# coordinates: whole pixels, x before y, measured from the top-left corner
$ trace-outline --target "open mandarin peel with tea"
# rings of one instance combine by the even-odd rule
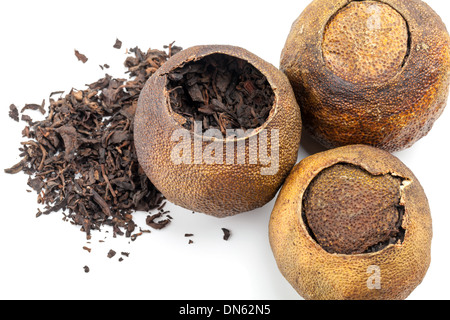
[[[281,273],[304,299],[350,299],[354,300],[405,299],[422,282],[430,263],[432,228],[430,211],[427,198],[417,178],[398,158],[382,150],[364,145],[353,145],[322,152],[306,158],[296,165],[286,180],[277,199],[270,218],[269,229],[269,239],[274,256]]]
[[[134,136],[139,163],[157,189],[171,202],[190,210],[220,217],[229,216],[261,207],[273,198],[296,161],[301,135],[301,121],[300,110],[286,76],[275,67],[242,48],[222,45],[208,45],[189,48],[173,56],[148,81],[139,99],[136,115]],[[261,151],[268,151],[269,161],[261,161]],[[235,135],[227,136],[227,130],[238,130]],[[274,171],[264,172],[275,163]],[[258,148],[251,144],[256,141]]]

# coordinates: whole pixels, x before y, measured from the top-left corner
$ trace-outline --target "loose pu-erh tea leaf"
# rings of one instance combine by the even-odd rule
[[[19,122],[19,113],[17,107],[13,104],[11,104],[10,107],[9,115],[14,121]]]
[[[173,111],[183,116],[186,120],[183,126],[187,129],[194,131],[194,123],[197,121],[202,123],[203,132],[211,128],[219,129],[225,137],[227,129],[253,129],[262,125],[268,118],[274,102],[274,93],[265,76],[249,63],[241,59],[222,54],[213,54],[188,63],[168,73],[168,88],[170,95],[170,103]]]
[[[226,228],[222,228],[223,234],[224,234],[223,236],[223,240],[227,241],[231,235],[231,234],[230,230]]]
[[[107,256],[109,258],[111,258],[115,256],[116,254],[116,252],[115,251],[111,249],[108,253]]]
[[[117,79],[107,74],[101,79],[87,86],[85,90],[72,90],[64,97],[62,91],[56,91],[50,94],[47,117],[43,120],[34,122],[29,115],[22,115],[22,119],[28,123],[22,133],[27,140],[21,143],[20,151],[21,161],[4,172],[12,174],[22,171],[29,175],[28,185],[38,193],[38,203],[44,205],[43,211],[38,210],[37,216],[63,210],[66,220],[81,227],[89,239],[92,230],[100,230],[102,226],[112,226],[114,236],[123,235],[134,239],[144,231],[135,232],[136,225],[131,214],[135,211],[149,211],[160,208],[160,212],[148,219],[147,223],[154,228],[161,229],[169,223],[169,219],[153,220],[164,217],[169,211],[163,211],[164,197],[153,185],[138,164],[133,138],[133,121],[139,95],[146,81],[171,55],[181,50],[181,48],[170,45],[169,54],[164,51],[150,49],[145,53],[137,47],[129,50],[132,56],[128,56],[124,64],[130,79]],[[23,107],[22,111],[33,110],[45,111],[43,104],[29,104]],[[13,104],[10,108],[10,116],[18,122],[19,114]],[[52,97],[57,94],[62,95],[56,100]],[[77,57],[84,59],[78,52]]]
[[[116,41],[113,47],[117,49],[121,49],[122,45],[122,41],[121,41],[118,39],[116,39]]]
[[[77,50],[73,51],[75,52],[75,56],[76,56],[78,60],[84,63],[85,63],[89,60],[88,59],[84,54],[82,54]]]

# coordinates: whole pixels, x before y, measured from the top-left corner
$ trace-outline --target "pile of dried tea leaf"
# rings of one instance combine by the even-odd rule
[[[91,230],[98,230],[105,225],[112,226],[114,235],[124,235],[132,239],[141,234],[133,220],[132,213],[137,210],[146,212],[158,208],[159,212],[146,218],[149,226],[159,229],[167,225],[170,220],[163,208],[164,198],[153,185],[139,166],[133,143],[133,121],[139,95],[147,79],[172,55],[180,51],[180,47],[169,45],[166,51],[154,50],[142,51],[137,47],[129,50],[130,56],[124,61],[130,79],[116,79],[107,74],[101,79],[87,86],[85,90],[72,90],[63,97],[62,91],[50,94],[48,110],[44,109],[45,101],[41,104],[30,104],[22,108],[21,113],[26,109],[40,110],[43,115],[48,111],[46,119],[34,122],[28,115],[22,115],[21,119],[28,123],[21,133],[27,140],[21,143],[20,151],[21,161],[4,172],[12,174],[23,172],[29,175],[28,185],[38,193],[38,203],[44,205],[44,211],[38,210],[37,216],[63,210],[66,219],[75,225],[79,225],[90,239]],[[12,104],[9,113],[14,120],[19,121],[19,110]],[[52,99],[56,95],[62,95],[58,100]],[[115,48],[121,48],[116,40]]]

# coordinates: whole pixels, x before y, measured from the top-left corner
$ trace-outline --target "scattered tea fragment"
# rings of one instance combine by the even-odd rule
[[[159,213],[152,215],[148,215],[146,219],[146,224],[151,227],[155,229],[161,229],[165,227],[170,223],[170,219],[164,219],[159,221],[155,221],[156,219],[161,218],[162,214],[163,213]]]
[[[40,105],[38,104],[27,104],[22,108],[20,112],[22,113],[27,110],[39,110],[44,116],[45,112],[45,98]]]
[[[300,105],[303,123],[309,134],[326,149],[355,144],[370,145],[391,152],[403,150],[410,147],[429,133],[447,105],[450,79],[450,36],[442,19],[424,0],[344,1],[315,0],[298,17],[293,23],[281,55],[280,68],[288,77]]]
[[[187,233],[183,236],[188,237],[189,237],[189,238],[194,236],[195,235],[191,233]],[[188,244],[192,244],[193,242],[193,240],[191,239],[189,239]]]
[[[64,94],[65,91],[55,91],[51,93],[50,93],[49,97],[51,98],[52,97],[55,95],[60,95]]]
[[[396,176],[389,174],[375,176],[360,167],[347,164],[336,164],[321,171],[309,185],[302,200],[302,217],[313,237],[323,249],[330,253],[347,254],[359,254],[379,251],[390,244],[400,243],[404,240],[405,231],[402,226],[405,207],[400,204],[402,179]]]
[[[274,94],[265,76],[249,63],[243,60],[222,54],[213,54],[198,61],[188,63],[168,74],[169,81],[168,88],[170,95],[170,101],[173,111],[185,117],[186,121],[183,126],[187,129],[194,130],[194,121],[202,122],[203,133],[210,128],[220,129],[225,137],[227,129],[250,129],[259,127],[266,121],[273,106]]]
[[[171,56],[181,51],[182,49],[183,48],[174,45],[175,41],[174,41],[168,45],[164,45],[163,48],[168,50],[168,55]]]
[[[75,55],[79,61],[83,61],[81,62],[85,63],[89,60],[88,59],[84,54],[82,54],[77,50],[75,50]]]
[[[111,249],[109,252],[108,251],[107,257],[111,259],[112,258],[116,255],[116,252],[115,251]]]
[[[223,234],[224,232],[223,238],[226,242],[228,240],[231,234],[230,230],[226,229],[227,228],[222,228]]]
[[[119,257],[118,261],[120,262],[124,261],[124,257],[129,257],[129,253],[127,252],[121,252],[121,257]]]
[[[90,272],[90,268],[88,266],[84,266],[83,268],[85,273],[89,273]]]
[[[11,104],[10,107],[9,115],[14,121],[19,122],[19,113],[17,107],[13,104]]]
[[[121,49],[122,45],[122,41],[121,41],[118,39],[116,39],[116,41],[113,47],[117,49]]]
[[[31,117],[28,115],[22,115],[21,118],[21,120],[27,122],[29,126],[33,126],[34,124]]]
[[[90,253],[92,249],[86,246],[83,246],[83,250],[88,251]]]

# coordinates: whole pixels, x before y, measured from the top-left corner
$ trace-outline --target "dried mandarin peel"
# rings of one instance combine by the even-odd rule
[[[426,273],[430,264],[432,228],[430,211],[427,198],[420,183],[414,175],[399,159],[388,153],[379,149],[363,145],[353,145],[322,152],[306,158],[294,167],[283,186],[277,199],[269,221],[269,239],[274,256],[281,273],[304,299],[405,299],[420,284]],[[366,171],[372,176],[385,176],[401,179],[399,205],[405,209],[400,223],[404,233],[403,238],[374,252],[350,254],[331,253],[326,250],[312,237],[308,226],[302,216],[305,193],[313,180],[326,169],[342,163],[353,165]],[[368,270],[375,265],[381,272],[381,288],[374,290],[366,286],[369,277]]]

